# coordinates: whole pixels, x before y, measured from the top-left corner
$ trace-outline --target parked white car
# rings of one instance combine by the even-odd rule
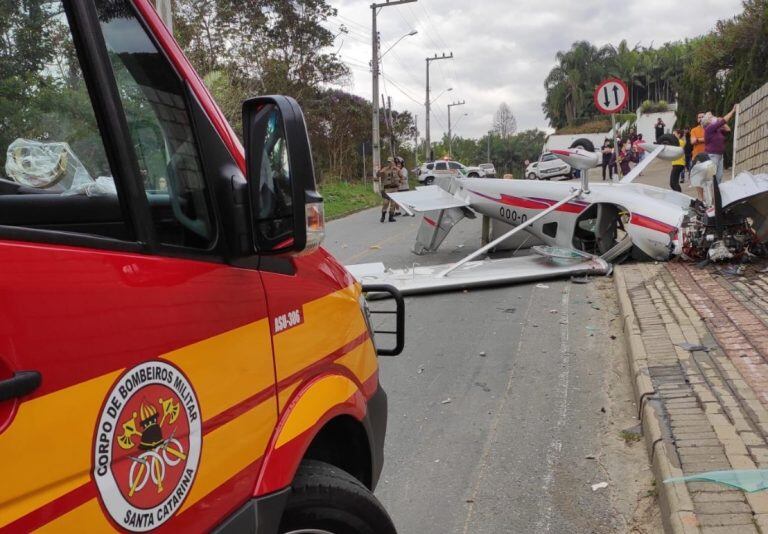
[[[484,171],[486,177],[496,177],[496,171],[495,167],[493,163],[483,163],[478,165],[478,167]]]
[[[531,179],[546,180],[550,180],[554,178],[562,178],[569,179],[572,175],[572,170],[571,166],[550,152],[544,152],[540,157],[539,161],[531,163],[526,170],[526,178]]]
[[[447,160],[440,160],[423,164],[420,168],[418,179],[419,182],[427,185],[434,183],[436,177],[443,176],[464,177],[485,177],[484,171],[478,168],[469,168],[458,162]]]
[[[486,171],[480,166],[470,166],[465,168],[468,177],[473,178],[480,178],[487,177]]]
[[[527,166],[525,170],[525,177],[530,180],[534,180],[538,179],[538,175],[537,171],[538,167],[538,161],[534,161]]]

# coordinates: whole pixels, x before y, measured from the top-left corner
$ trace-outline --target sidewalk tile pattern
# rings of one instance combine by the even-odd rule
[[[715,470],[768,467],[768,410],[768,329],[764,321],[768,314],[768,284],[759,276],[733,282],[718,276],[714,271],[680,263],[666,265],[642,264],[621,267],[643,345],[631,368],[650,377],[654,394],[643,399],[653,407],[660,424],[664,447],[652,447],[652,454],[667,454],[670,464],[686,475]],[[682,508],[671,512],[694,516],[684,531],[768,534],[768,492],[751,494],[713,483],[697,482],[684,485],[687,495],[676,489],[676,502]],[[689,352],[677,345],[685,342],[712,347],[710,351]]]

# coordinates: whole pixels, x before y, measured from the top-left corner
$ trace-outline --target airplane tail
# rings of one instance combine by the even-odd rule
[[[472,219],[476,217],[475,213],[466,206],[454,206],[425,213],[412,250],[415,254],[420,255],[437,251],[454,226],[466,217]],[[452,176],[438,177],[434,184],[455,198],[461,187],[456,178]]]
[[[437,251],[440,246],[452,228],[466,216],[465,211],[466,208],[449,208],[446,209],[430,211],[423,213],[422,221],[417,234],[416,240],[413,247],[412,252],[419,255]]]
[[[412,251],[418,255],[436,251],[454,226],[465,217],[475,218],[475,214],[469,207],[468,201],[457,194],[461,191],[461,186],[457,180],[450,176],[436,178],[435,185],[423,186],[411,191],[394,193],[389,194],[390,198],[409,212],[418,212],[424,216]]]

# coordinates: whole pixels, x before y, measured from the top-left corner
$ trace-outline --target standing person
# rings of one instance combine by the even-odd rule
[[[670,188],[675,191],[681,192],[680,184],[684,175],[685,165],[685,155],[683,154],[680,158],[672,162],[672,169],[670,175]],[[679,129],[675,129],[673,134],[678,140],[680,147],[684,147],[685,143],[683,136],[683,132]]]
[[[685,165],[686,173],[690,171],[693,154],[693,150],[691,130],[687,128],[684,130],[684,134],[683,138],[685,142],[684,151],[685,161]]]
[[[634,152],[637,157],[638,163],[642,162],[646,155],[646,152],[642,145],[646,141],[644,141],[642,133],[638,134],[634,142],[632,143]]]
[[[408,178],[408,171],[406,167],[404,158],[400,157],[396,157],[395,160],[396,167],[398,170],[399,180],[400,178],[399,184],[398,191],[408,191],[410,188]],[[399,205],[397,209],[396,215],[401,215]]]
[[[617,160],[622,176],[626,176],[631,171],[630,164],[633,158],[631,144],[629,141],[622,143],[618,158]]]
[[[380,181],[381,185],[382,203],[382,209],[380,221],[381,223],[385,222],[387,211],[389,212],[389,222],[395,222],[394,212],[395,212],[396,203],[389,198],[388,193],[394,193],[399,189],[400,179],[393,157],[387,158],[387,165],[377,173],[377,177]]]
[[[715,117],[710,113],[705,114],[703,122],[705,137],[705,150],[717,168],[715,179],[721,184],[723,174],[725,146],[725,135],[730,132],[730,128],[727,124],[739,108],[737,103],[728,114],[721,118]]]
[[[614,168],[611,164],[613,149],[612,145],[609,139],[606,138],[602,147],[602,180],[605,181],[606,179],[606,168],[609,172],[609,177],[612,182],[613,176]]]
[[[698,155],[705,152],[705,133],[704,128],[702,125],[705,113],[700,111],[697,115],[696,125],[692,128],[690,133],[692,150],[691,155],[691,160],[693,163]]]
[[[666,126],[661,117],[659,117],[654,127],[655,133],[655,137],[656,143],[658,143],[661,136],[664,135]]]

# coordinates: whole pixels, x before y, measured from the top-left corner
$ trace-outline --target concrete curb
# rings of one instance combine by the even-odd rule
[[[647,355],[642,341],[641,334],[631,301],[622,266],[616,266],[614,273],[614,280],[617,291],[629,366],[632,378],[636,402],[640,408],[641,419],[645,441],[655,479],[665,532],[675,534],[691,534],[700,532],[691,497],[685,484],[666,485],[662,482],[668,478],[682,475],[682,470],[670,459],[675,457],[674,445],[665,440],[662,431],[662,421],[652,401],[655,392],[649,375]]]

